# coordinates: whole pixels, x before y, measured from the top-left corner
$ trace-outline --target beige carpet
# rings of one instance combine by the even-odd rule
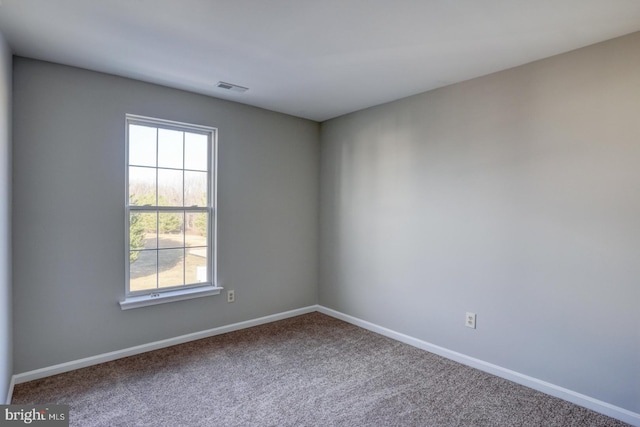
[[[57,403],[70,405],[71,426],[434,426],[621,426],[625,424],[597,413],[359,328],[319,313],[306,315],[139,355],[15,386],[12,404]]]

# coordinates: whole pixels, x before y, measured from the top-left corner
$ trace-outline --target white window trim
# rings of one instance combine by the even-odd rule
[[[190,288],[179,290],[175,290],[158,293],[153,293],[146,295],[131,296],[122,301],[119,302],[121,309],[125,310],[142,307],[196,298],[217,295],[225,288],[213,286],[199,286],[201,287]]]
[[[165,290],[151,290],[147,293],[136,292],[132,294],[129,290],[129,268],[126,268],[125,281],[125,299],[119,302],[120,308],[124,310],[214,295],[218,295],[224,289],[217,284],[217,206],[218,134],[217,128],[130,114],[126,114],[125,123],[126,140],[125,161],[126,186],[125,191],[125,266],[129,261],[129,217],[130,211],[128,195],[129,191],[128,187],[129,183],[128,171],[129,167],[128,150],[128,133],[129,123],[137,122],[154,125],[164,128],[175,128],[183,131],[188,129],[204,131],[211,134],[211,151],[209,172],[210,176],[209,195],[211,203],[208,207],[210,212],[210,221],[209,228],[210,238],[208,247],[209,257],[208,270],[211,281],[200,285],[188,285],[183,288],[169,288]]]

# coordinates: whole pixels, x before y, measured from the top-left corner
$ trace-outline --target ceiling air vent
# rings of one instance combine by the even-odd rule
[[[248,88],[233,84],[219,81],[216,85],[217,88],[219,88],[232,91],[241,93],[245,92],[249,89]]]

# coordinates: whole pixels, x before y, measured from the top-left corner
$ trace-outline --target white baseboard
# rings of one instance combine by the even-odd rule
[[[318,311],[325,314],[379,334],[466,365],[525,386],[617,419],[635,426],[640,426],[640,414],[616,406],[582,394],[505,368],[456,352],[360,319],[323,306],[318,306]]]
[[[11,402],[15,381],[14,376],[12,376],[10,380],[10,381],[7,394],[6,401],[5,403],[8,405],[12,403]]]
[[[6,403],[10,405],[14,385],[130,356],[196,340],[243,329],[317,311],[390,338],[486,372],[576,404],[630,424],[640,427],[640,414],[616,406],[559,386],[498,366],[415,338],[320,305],[314,305],[285,312],[167,339],[81,359],[22,373],[13,375],[10,382]]]
[[[8,397],[10,403],[14,385],[70,371],[118,359],[196,340],[239,330],[309,313],[318,311],[318,306],[314,305],[241,322],[175,337],[98,355],[59,364],[22,373],[17,374],[12,376]]]

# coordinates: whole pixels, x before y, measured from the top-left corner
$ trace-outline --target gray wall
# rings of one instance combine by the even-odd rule
[[[12,304],[11,281],[11,112],[12,78],[12,58],[11,51],[0,33],[0,404],[5,404],[7,396],[7,391],[12,373]]]
[[[301,307],[317,303],[319,127],[317,123],[230,102],[89,71],[21,58],[14,58],[14,147],[13,158],[14,272],[14,373],[19,373],[64,362]],[[229,305],[223,295],[121,311],[117,302],[124,297],[124,134],[125,112],[217,127],[219,131],[219,284],[236,292],[236,302]]]
[[[640,290],[640,33],[331,120],[321,126],[321,255],[320,304],[455,351],[588,395],[635,412],[640,412],[640,329],[638,321]],[[477,331],[464,327],[465,311],[477,312]]]

